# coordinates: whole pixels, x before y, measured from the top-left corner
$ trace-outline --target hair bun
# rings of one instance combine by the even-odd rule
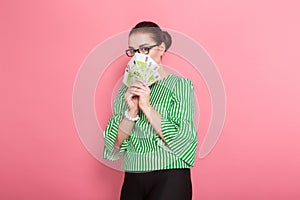
[[[165,42],[166,47],[165,51],[167,51],[170,47],[172,43],[172,38],[170,34],[166,31],[162,31],[162,37],[164,44]]]
[[[135,33],[150,33],[152,38],[157,44],[162,44],[160,43],[164,42],[166,48],[165,49],[166,52],[170,47],[172,43],[172,39],[170,34],[166,31],[163,31],[156,23],[149,21],[143,21],[141,22],[140,22],[133,27],[129,33],[129,36]]]

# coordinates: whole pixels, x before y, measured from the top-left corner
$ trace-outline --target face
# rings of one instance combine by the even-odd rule
[[[128,47],[134,49],[138,49],[144,47],[148,47],[156,44],[156,42],[151,38],[151,34],[147,33],[134,33],[130,35],[128,42]],[[161,64],[161,57],[164,53],[165,46],[164,43],[163,43],[158,46],[156,46],[150,49],[148,54],[157,64]]]

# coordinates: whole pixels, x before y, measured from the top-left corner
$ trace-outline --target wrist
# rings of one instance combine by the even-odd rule
[[[147,105],[149,106],[146,106],[142,108],[141,109],[146,117],[149,118],[151,116],[151,112],[152,108],[151,105]]]
[[[129,112],[129,110],[126,110],[124,114],[125,118],[130,121],[133,122],[137,121],[139,118],[140,117],[136,114],[138,113],[133,111]]]
[[[137,116],[138,112],[138,110],[136,109],[128,109],[127,112],[129,116],[133,118]]]

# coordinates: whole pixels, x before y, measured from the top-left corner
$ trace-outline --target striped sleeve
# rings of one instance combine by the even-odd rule
[[[130,137],[124,140],[120,148],[120,149],[115,148],[114,145],[118,131],[119,124],[124,117],[124,113],[127,108],[127,105],[125,100],[124,99],[124,95],[127,89],[127,87],[123,85],[122,85],[114,101],[114,108],[113,115],[109,120],[106,128],[103,133],[104,139],[104,145],[103,158],[109,160],[114,161],[119,160],[122,155],[123,152],[127,149],[129,142]]]
[[[193,166],[195,157],[198,140],[196,129],[194,123],[194,88],[192,83],[189,79],[181,78],[175,84],[172,96],[172,103],[166,115],[162,116],[161,123],[162,132],[167,145],[172,152],[178,157],[191,166]]]

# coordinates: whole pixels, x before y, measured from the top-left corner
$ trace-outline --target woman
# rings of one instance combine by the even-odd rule
[[[160,66],[159,71],[161,79],[149,87],[141,80],[137,80],[128,87],[126,85],[122,85],[114,102],[114,112],[104,132],[104,158],[110,160],[117,160],[123,155],[122,167],[125,171],[124,181],[121,192],[121,200],[192,200],[192,186],[190,174],[190,169],[194,164],[195,155],[198,142],[198,139],[194,123],[194,90],[192,82],[188,79],[174,74],[168,73],[162,64],[162,57],[171,45],[171,37],[166,31],[162,31],[158,25],[152,22],[145,21],[139,23],[130,31],[128,40],[129,48],[125,53],[131,58],[136,52],[147,54]]]

